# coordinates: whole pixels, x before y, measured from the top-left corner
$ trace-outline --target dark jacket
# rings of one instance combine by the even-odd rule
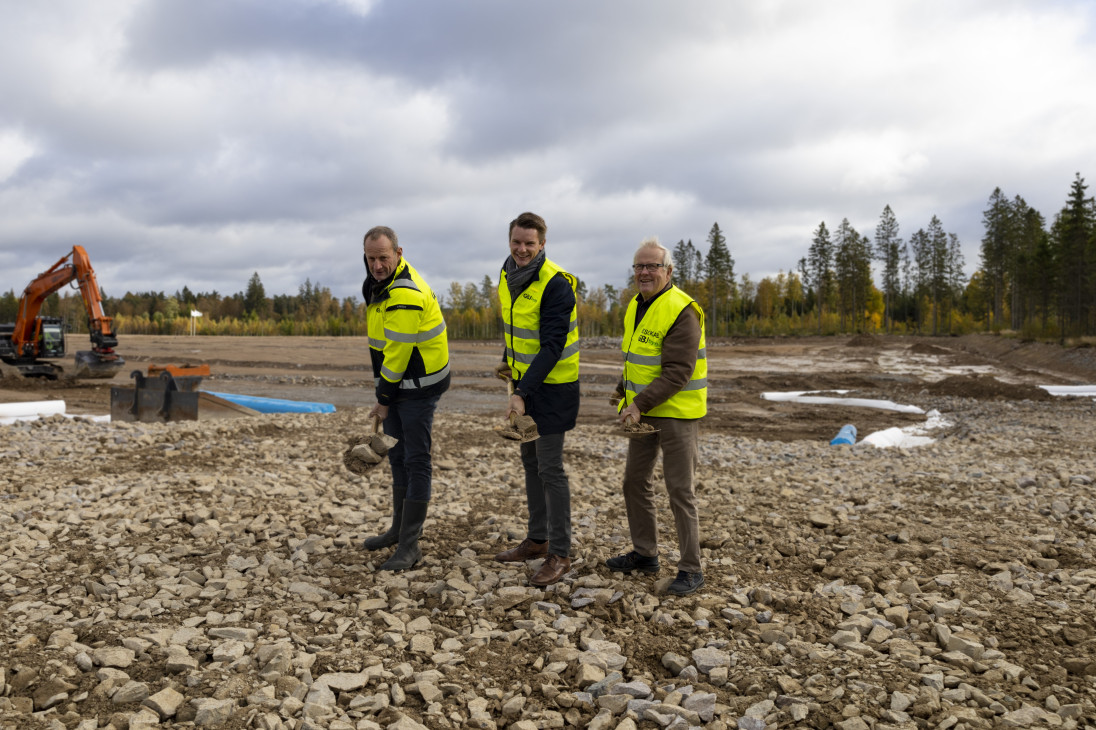
[[[571,313],[576,304],[575,295],[565,277],[557,274],[545,287],[540,313],[540,350],[522,378],[514,386],[524,397],[526,413],[535,420],[539,434],[557,434],[571,430],[576,426],[580,397],[579,382],[552,384],[543,382],[558,360],[564,348],[569,327]]]

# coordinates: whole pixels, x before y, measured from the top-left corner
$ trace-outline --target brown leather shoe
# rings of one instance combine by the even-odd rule
[[[548,541],[538,544],[527,538],[515,547],[497,554],[494,559],[500,562],[523,562],[528,560],[545,556],[548,550]]]
[[[542,587],[556,583],[571,569],[571,561],[569,557],[563,557],[553,554],[549,554],[540,568],[530,579],[530,584]]]

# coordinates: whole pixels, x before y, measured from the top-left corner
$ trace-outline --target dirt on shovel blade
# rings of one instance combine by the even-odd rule
[[[371,435],[353,437],[349,440],[347,448],[343,456],[343,462],[346,469],[354,474],[363,475],[379,464],[384,459],[383,455],[377,453],[371,445],[374,439],[378,434],[369,434]]]
[[[536,424],[532,417],[527,415],[515,417],[512,423],[506,426],[497,427],[496,430],[504,439],[526,442],[534,440],[539,436]]]
[[[659,432],[659,431],[649,424],[641,422],[629,421],[618,428],[617,433],[628,438],[640,438],[649,436]]]

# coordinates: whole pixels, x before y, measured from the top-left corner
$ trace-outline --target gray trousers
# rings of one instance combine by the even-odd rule
[[[662,451],[664,479],[675,524],[680,554],[678,570],[693,573],[702,572],[699,539],[699,524],[694,485],[694,478],[698,455],[697,443],[699,420],[649,417],[644,416],[642,420],[660,431],[657,435],[629,440],[623,484],[623,492],[633,548],[642,556],[653,557],[658,555],[658,527],[654,494],[654,472],[659,452]]]
[[[549,553],[569,558],[571,543],[571,509],[569,481],[563,466],[563,447],[565,433],[541,435],[537,440],[521,444],[521,458],[524,469],[526,494],[529,514],[528,523],[528,537],[537,542],[549,541]]]

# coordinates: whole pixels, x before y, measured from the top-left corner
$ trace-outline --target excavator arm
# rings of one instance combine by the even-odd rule
[[[40,311],[46,298],[70,282],[75,278],[74,266],[65,264],[71,253],[61,259],[45,272],[41,274],[27,286],[20,301],[12,338],[14,350],[21,357],[32,357],[36,355]]]
[[[46,298],[64,286],[75,281],[81,292],[87,315],[92,348],[91,352],[76,352],[77,375],[89,375],[95,377],[110,377],[124,365],[124,361],[113,351],[118,342],[112,326],[112,318],[104,315],[101,295],[92,266],[84,248],[76,245],[70,253],[60,259],[27,286],[19,303],[17,319],[11,336],[13,348],[18,357],[27,358],[39,357],[38,340],[40,324],[40,312]]]
[[[74,267],[78,284],[81,291],[88,319],[88,325],[94,352],[104,355],[113,353],[113,349],[117,344],[117,339],[112,327],[112,318],[104,314],[100,289],[86,252],[81,246],[74,246],[72,253]]]

